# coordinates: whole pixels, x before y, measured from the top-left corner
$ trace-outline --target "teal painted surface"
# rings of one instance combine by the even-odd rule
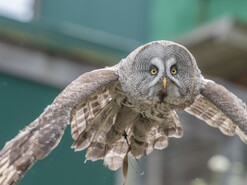
[[[233,0],[235,1],[229,0],[218,0],[214,1],[213,0],[209,1],[209,20],[212,20],[219,17],[223,15],[230,15],[234,17],[239,20],[243,21],[247,23],[247,1],[245,0]]]
[[[41,7],[41,16],[39,21],[41,21],[55,25],[61,23],[65,22],[69,22],[102,31],[142,42],[145,42],[147,37],[148,25],[147,18],[148,20],[148,1],[146,0],[106,0],[102,1],[96,0],[51,0],[42,0]]]
[[[187,1],[181,0],[154,0],[150,11],[150,31],[149,40],[158,40],[174,38],[178,35],[180,35],[194,28],[199,25],[200,21],[199,16],[200,14],[199,9],[200,5],[198,0],[185,0]]]
[[[154,0],[150,8],[150,27],[149,40],[173,39],[186,33],[205,23],[218,19],[223,16],[227,15],[247,23],[247,1],[245,0],[189,0],[183,1],[185,0]]]
[[[131,50],[135,48],[128,48],[124,49],[119,47],[117,48],[110,45],[106,45],[103,43],[96,43],[90,42],[86,40],[78,38],[72,35],[67,35],[60,30],[53,28],[58,26],[35,22],[27,23],[23,23],[8,19],[9,18],[0,17],[0,38],[13,41],[24,46],[26,45],[35,47],[50,53],[55,53],[60,54],[71,57],[81,60],[103,65],[110,65],[114,64],[122,58],[126,56]]]
[[[73,142],[70,133],[70,128],[67,128],[65,135],[56,149],[46,158],[41,161],[38,161],[24,177],[20,183],[20,185],[81,185],[94,185],[98,184],[105,185],[109,185],[113,184],[116,173],[109,170],[103,166],[102,161],[92,163],[89,161],[84,165],[85,155],[85,151],[81,152],[74,152],[70,147]],[[40,115],[46,106],[51,103],[60,91],[60,90],[30,82],[19,79],[1,74],[0,75],[0,112],[1,117],[0,130],[0,148],[3,148],[5,142],[11,139],[22,129]]]
[[[247,0],[179,0],[155,0],[151,1],[145,0],[127,0],[123,1],[117,0],[106,0],[102,1],[92,0],[73,0],[69,1],[65,0],[41,0],[38,15],[36,19],[29,23],[20,23],[0,17],[0,34],[3,38],[5,34],[8,39],[12,37],[18,40],[22,43],[26,42],[37,47],[41,46],[50,52],[58,53],[79,58],[81,60],[87,60],[90,62],[104,63],[104,65],[114,64],[122,58],[126,57],[129,53],[140,45],[149,41],[166,39],[171,40],[188,32],[207,22],[217,19],[225,15],[230,15],[239,20],[247,22]],[[94,40],[88,36],[96,34],[99,37]],[[124,40],[118,41],[118,37],[130,39],[128,41]],[[89,29],[95,30],[94,34]]]
[[[38,9],[38,14],[32,22],[26,23],[22,23],[8,19],[0,16],[0,37],[10,40],[15,40],[39,48],[52,53],[56,53],[72,57],[81,60],[97,63],[103,63],[103,65],[110,65],[114,64],[121,59],[127,56],[127,54],[143,43],[147,41],[148,29],[148,5],[147,0],[127,0],[123,1],[107,0],[102,1],[88,0],[73,0],[69,1],[65,0],[41,0]]]

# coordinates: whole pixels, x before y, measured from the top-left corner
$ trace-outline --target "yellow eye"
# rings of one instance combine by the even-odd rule
[[[177,73],[177,67],[175,65],[171,67],[170,71],[172,75],[178,74]]]
[[[155,67],[154,67],[150,69],[150,74],[152,75],[156,75],[158,73],[158,69]]]

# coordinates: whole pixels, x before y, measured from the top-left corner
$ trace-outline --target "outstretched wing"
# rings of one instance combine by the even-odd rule
[[[215,83],[214,81],[205,80],[205,87],[201,90],[201,94],[197,97],[194,103],[189,107],[184,110],[189,113],[203,120],[210,125],[214,127],[218,127],[224,134],[231,136],[236,134],[240,137],[243,142],[247,143],[247,114],[246,105],[238,98],[224,87]]]
[[[43,113],[33,122],[22,130],[20,132],[16,137],[6,143],[4,147],[0,152],[0,185],[13,185],[17,184],[26,171],[38,160],[47,156],[59,143],[69,122],[72,120],[72,134],[73,138],[76,138],[81,130],[81,123],[84,123],[85,119],[81,121],[80,117],[77,117],[77,110],[81,112],[85,111],[85,109],[80,109],[80,107],[86,108],[90,110],[86,116],[89,121],[98,111],[108,103],[109,97],[107,93],[108,92],[107,88],[113,87],[113,84],[118,82],[118,76],[112,68],[105,68],[107,69],[97,70],[84,74],[67,86],[65,90],[61,92],[51,105],[47,107]],[[94,100],[96,98],[102,100],[99,106]],[[83,106],[85,102],[85,106]]]

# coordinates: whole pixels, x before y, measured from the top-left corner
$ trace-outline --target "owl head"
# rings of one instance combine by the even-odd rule
[[[121,85],[124,91],[133,98],[140,100],[148,100],[159,99],[173,105],[182,105],[186,106],[194,101],[193,94],[197,95],[200,88],[200,77],[201,75],[194,58],[190,52],[184,47],[175,43],[167,41],[155,41],[157,42],[152,42],[138,48],[125,59],[120,64],[119,76]]]

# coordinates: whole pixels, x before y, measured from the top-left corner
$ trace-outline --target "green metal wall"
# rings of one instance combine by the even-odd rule
[[[148,32],[148,0],[126,0],[122,1],[118,0],[105,0],[101,1],[97,0],[51,0],[42,0],[41,7],[40,19],[39,21],[52,24],[54,25],[65,22],[68,22],[76,24],[116,35],[127,38],[136,40],[141,42],[146,41],[147,36]]]
[[[208,4],[209,4],[208,15],[208,20],[212,20],[217,18],[223,15],[230,15],[239,20],[243,21],[247,23],[247,1],[245,0],[219,0],[213,1],[215,0],[210,0]]]
[[[171,39],[171,38],[181,34],[188,30],[190,30],[197,26],[198,22],[198,17],[199,11],[198,7],[199,1],[197,0],[185,0],[187,1],[181,0],[154,0],[151,8],[150,19],[150,27],[151,31],[150,32],[150,36],[149,40]]]
[[[1,17],[0,18],[0,36],[26,43],[40,47],[50,52],[59,53],[75,57],[81,60],[87,60],[91,62],[100,62],[106,65],[114,64],[138,46],[149,41],[166,39],[171,40],[186,33],[207,22],[217,19],[224,15],[229,15],[242,21],[247,22],[247,0],[154,0],[150,1],[146,0],[127,0],[123,1],[117,0],[106,0],[102,1],[92,0],[39,0],[38,12],[36,17],[31,23],[21,23]],[[96,39],[88,37],[93,34],[90,32],[91,28],[98,37]]]
[[[185,0],[153,0],[150,9],[150,32],[148,40],[151,41],[151,40],[172,39],[196,28],[204,23],[212,21],[226,15],[237,19],[241,21],[247,22],[247,0]]]
[[[89,161],[84,165],[85,155],[85,151],[81,152],[74,152],[70,147],[73,142],[70,133],[70,128],[68,128],[61,142],[55,150],[45,159],[36,163],[32,169],[28,172],[19,185],[94,185],[98,184],[105,185],[111,185],[114,181],[114,177],[116,173],[109,170],[103,166],[102,161],[92,163]],[[0,139],[0,149],[4,146],[5,142],[11,139],[22,129],[28,124],[32,122],[36,117],[40,115],[46,106],[51,103],[60,91],[60,90],[12,77],[0,73],[0,110],[1,114]]]

